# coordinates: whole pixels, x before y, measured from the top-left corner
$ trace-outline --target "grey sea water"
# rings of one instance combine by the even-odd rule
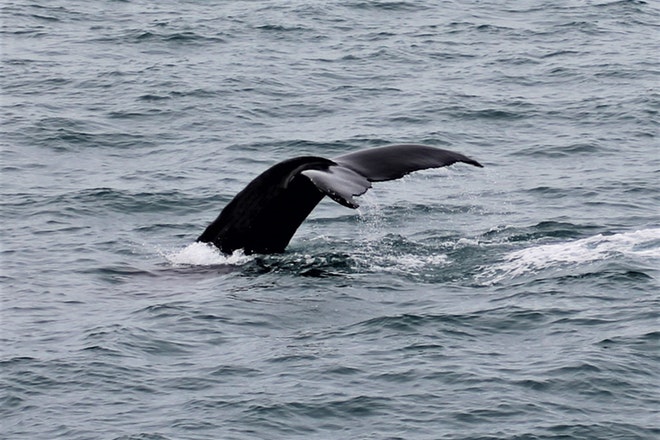
[[[652,439],[660,437],[660,152],[658,139],[660,8],[655,1],[322,1],[52,1],[2,2],[2,159],[0,359],[0,438],[13,439]],[[424,143],[461,152],[485,164],[483,170],[463,165],[415,173],[401,180],[374,185],[357,212],[323,200],[282,255],[225,257],[193,241],[233,196],[255,176],[279,160],[307,154],[333,157],[353,150],[400,142]]]

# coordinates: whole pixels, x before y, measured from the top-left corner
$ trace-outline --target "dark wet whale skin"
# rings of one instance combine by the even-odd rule
[[[212,243],[224,253],[229,254],[241,248],[247,254],[260,253],[265,254],[283,252],[300,225],[326,194],[342,205],[355,209],[359,206],[351,197],[363,194],[371,187],[371,183],[396,179],[417,170],[447,166],[461,161],[481,168],[480,163],[459,153],[424,145],[412,144],[401,144],[363,150],[340,156],[332,160],[314,156],[303,156],[282,161],[263,172],[238,193],[198,238],[198,242]]]

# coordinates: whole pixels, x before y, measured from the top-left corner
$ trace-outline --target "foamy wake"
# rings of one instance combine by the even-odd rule
[[[444,266],[449,262],[448,257],[443,254],[429,255],[425,256],[410,254],[405,254],[401,255],[395,255],[389,256],[385,255],[375,256],[371,256],[363,259],[365,264],[369,266],[369,269],[376,272],[401,273],[411,275],[419,275],[421,271],[425,270],[430,267]]]
[[[485,271],[485,275],[492,278],[491,282],[498,282],[506,278],[512,278],[554,267],[560,267],[577,266],[606,260],[613,257],[622,256],[645,260],[651,263],[660,259],[660,227],[610,235],[598,235],[570,242],[542,245],[512,252],[505,256],[502,262],[491,267]]]
[[[227,265],[241,265],[252,260],[253,257],[245,255],[241,249],[230,255],[226,255],[219,251],[215,246],[205,243],[195,242],[182,249],[174,251],[162,253],[169,263],[176,266],[204,266]]]

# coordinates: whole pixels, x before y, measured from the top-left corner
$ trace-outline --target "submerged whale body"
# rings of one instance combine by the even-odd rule
[[[442,167],[461,162],[481,167],[480,163],[459,153],[424,145],[410,144],[400,144],[358,151],[330,159],[312,156],[306,156],[285,160],[264,171],[235,196],[196,241],[212,243],[224,253],[229,254],[238,249],[243,249],[246,254],[283,252],[297,229],[318,203],[326,196],[347,207],[355,209],[359,206],[354,197],[364,194],[371,186],[372,182],[386,181],[400,178],[411,172],[424,169]]]

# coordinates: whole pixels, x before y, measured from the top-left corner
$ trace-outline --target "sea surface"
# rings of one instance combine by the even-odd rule
[[[1,179],[0,438],[5,439],[517,439],[658,439],[660,432],[660,4],[655,1],[384,1],[370,0],[288,1],[4,0],[1,7]],[[353,211],[326,198],[300,228],[283,255],[225,255],[194,241],[238,191],[274,162],[301,155],[332,157],[365,148],[403,142],[422,143],[461,152],[485,164],[483,170],[463,164],[414,173],[400,180],[375,184]]]

